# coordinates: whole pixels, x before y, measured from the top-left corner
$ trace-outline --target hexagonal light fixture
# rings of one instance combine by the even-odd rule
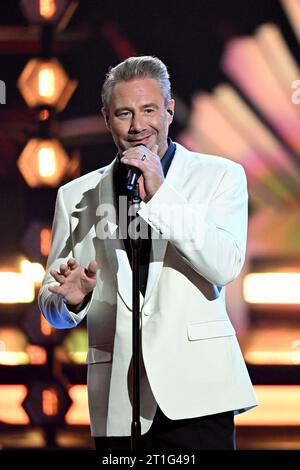
[[[27,184],[31,187],[35,187],[44,185],[57,186],[66,172],[70,161],[63,147],[57,139],[47,139],[33,138],[28,141],[19,158],[17,165]]]
[[[30,60],[26,65],[22,72],[18,81],[18,87],[29,107],[48,106],[55,107],[58,111],[62,111],[65,107],[67,103],[77,86],[77,81],[69,79],[65,71],[62,66],[56,58],[46,59],[36,58]]]
[[[52,425],[60,425],[64,424],[64,418],[72,402],[68,393],[62,384],[56,380],[35,380],[30,383],[27,395],[22,404],[24,409],[30,418],[32,424],[39,426]]]
[[[33,24],[54,23],[59,22],[62,18],[66,16],[70,17],[73,13],[79,1],[69,0],[21,0],[20,5],[24,15],[29,22]]]

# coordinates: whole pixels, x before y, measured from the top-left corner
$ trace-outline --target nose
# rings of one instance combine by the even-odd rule
[[[137,133],[142,131],[146,128],[145,127],[143,119],[143,116],[137,113],[134,113],[132,117],[130,129],[132,132],[136,132]]]

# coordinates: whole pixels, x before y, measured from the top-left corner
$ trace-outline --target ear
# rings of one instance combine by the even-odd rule
[[[168,117],[169,119],[169,123],[170,125],[172,121],[173,121],[175,105],[175,100],[173,99],[171,99],[168,104],[167,107],[167,111],[169,115]]]
[[[104,106],[103,108],[102,106],[101,111],[101,112],[105,121],[105,123],[108,129],[110,129],[109,114]]]

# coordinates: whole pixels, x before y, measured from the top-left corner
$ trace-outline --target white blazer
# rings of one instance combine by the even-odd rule
[[[153,229],[157,237],[153,240],[145,298],[140,293],[142,336],[141,415],[142,435],[150,428],[158,404],[167,417],[173,420],[196,417],[233,410],[237,413],[258,405],[233,327],[227,315],[225,301],[225,286],[239,275],[244,262],[247,228],[247,182],[242,166],[224,158],[190,152],[176,143],[176,152],[163,184],[149,202],[142,202],[139,214]],[[39,305],[46,319],[56,328],[73,328],[87,315],[89,346],[87,357],[89,406],[92,436],[130,436],[132,387],[131,380],[131,289],[132,273],[119,226],[115,231],[116,217],[109,207],[115,204],[113,177],[116,159],[107,166],[85,175],[61,187],[58,191],[53,224],[51,249],[45,275],[39,295]],[[68,310],[62,296],[48,292],[47,286],[56,283],[48,271],[58,268],[72,256],[84,267],[95,258],[98,262],[97,283],[89,303],[78,315]]]

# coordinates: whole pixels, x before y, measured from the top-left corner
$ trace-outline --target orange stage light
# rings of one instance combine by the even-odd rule
[[[51,229],[47,228],[43,229],[42,229],[40,233],[40,251],[43,256],[48,256],[50,251],[51,239]]]
[[[87,387],[84,385],[75,385],[70,387],[68,391],[72,401],[73,402],[70,408],[65,417],[66,423],[70,425],[87,425],[90,423],[89,419],[88,406]]]
[[[52,18],[55,15],[56,11],[56,1],[54,0],[39,0],[39,10],[40,16],[46,20],[48,20]]]
[[[28,21],[33,24],[37,24],[42,25],[50,23],[59,25],[57,27],[59,31],[65,27],[76,8],[78,4],[78,0],[20,0],[20,5],[23,12]]]
[[[52,388],[53,389],[44,389],[42,392],[42,409],[44,414],[48,416],[53,416],[57,415],[58,411],[58,398],[56,389]]]
[[[259,406],[245,413],[240,414],[235,417],[235,423],[239,426],[300,426],[300,386],[284,385],[275,385],[269,386],[263,385],[254,387],[259,402]]]
[[[53,58],[48,60],[40,59],[32,59],[27,63],[18,80],[18,87],[29,107],[48,106],[53,106],[59,111],[63,110],[77,86],[77,82],[69,79],[60,63],[57,59]]]
[[[40,312],[41,331],[44,336],[50,336],[54,330],[54,329],[50,324],[44,317]]]
[[[246,275],[244,279],[243,292],[245,301],[251,304],[300,304],[300,292],[299,288],[300,282],[300,273],[298,272],[293,273],[279,272],[267,272],[263,273],[251,273]]]
[[[267,325],[264,327],[258,327],[249,331],[244,348],[244,356],[248,364],[271,365],[295,365],[300,363],[300,328],[296,328],[295,326],[275,326]]]
[[[69,159],[63,147],[57,139],[47,139],[33,138],[28,141],[21,154],[17,163],[18,168],[28,185],[32,187],[36,187],[42,185],[57,186],[66,172],[69,164]]]
[[[0,422],[13,425],[24,425],[29,424],[29,418],[26,413],[22,406],[22,403],[27,393],[27,388],[23,385],[0,385]]]

